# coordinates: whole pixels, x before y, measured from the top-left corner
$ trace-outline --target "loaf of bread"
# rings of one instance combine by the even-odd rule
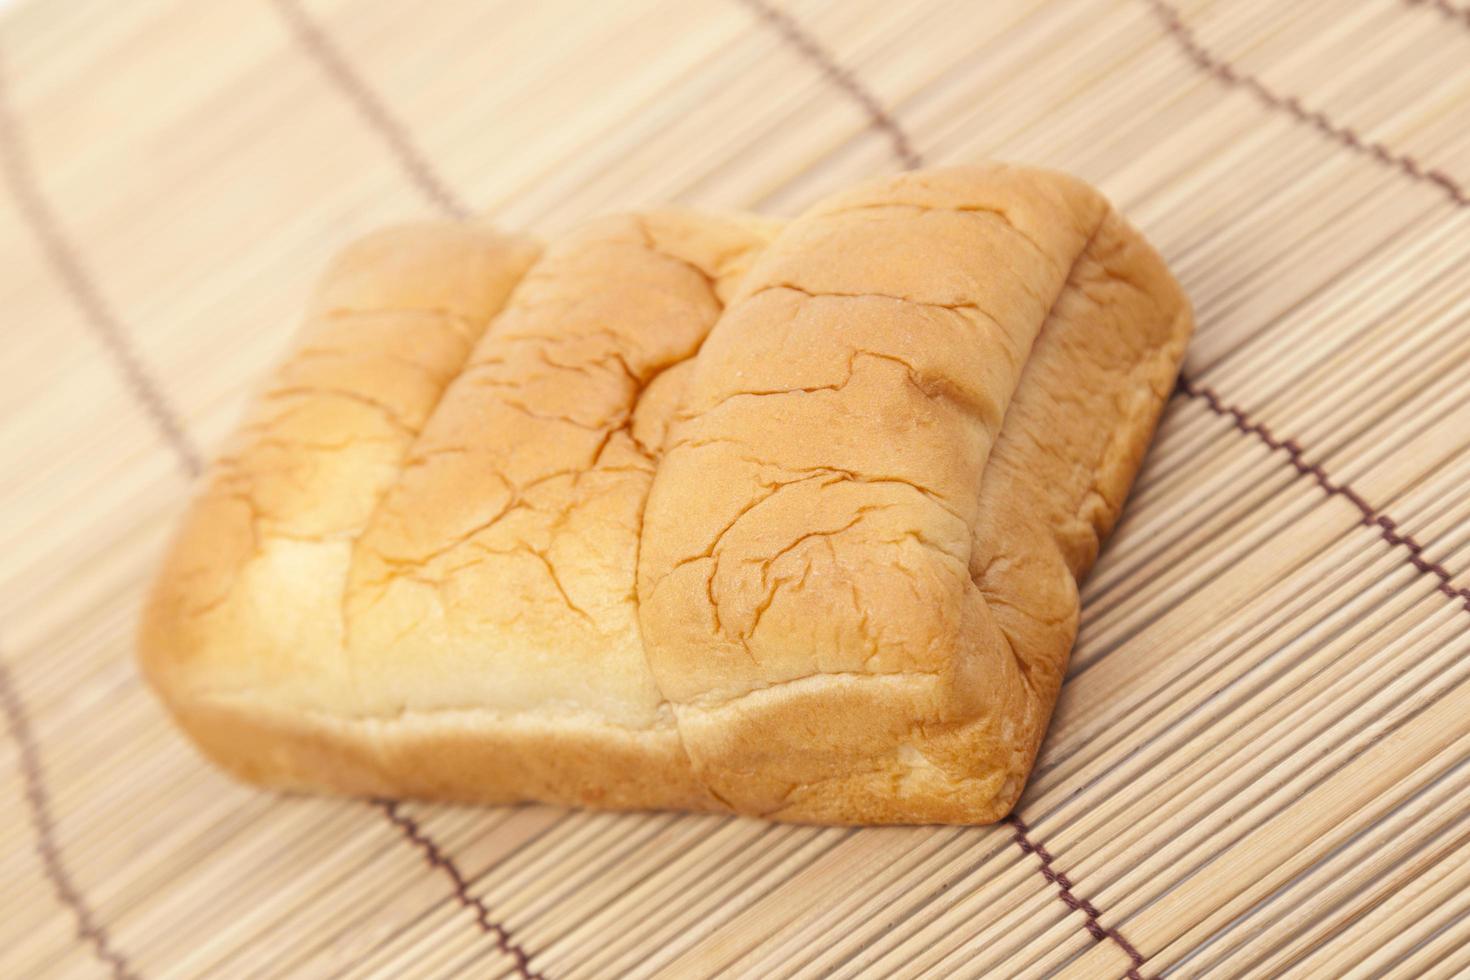
[[[752,217],[661,211],[596,220],[545,247],[474,224],[421,224],[378,233],[349,248],[325,274],[296,347],[210,472],[165,561],[142,619],[140,662],[172,713],[208,757],[247,780],[284,789],[496,803],[533,800],[597,807],[703,809],[814,823],[984,823],[1005,816],[1021,793],[1057,696],[1078,622],[1078,584],[1116,520],[1176,374],[1193,321],[1187,301],[1156,252],[1087,185],[1057,174],[998,164],[908,173],[839,193],[783,227]]]

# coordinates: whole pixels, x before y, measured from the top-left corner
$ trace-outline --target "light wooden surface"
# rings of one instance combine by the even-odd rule
[[[1448,977],[1470,973],[1470,119],[1470,17],[1450,0],[1179,0],[1177,8],[1154,0],[796,0],[776,12],[733,0],[410,3],[406,0],[29,0],[0,17],[0,310],[0,709],[0,976],[772,977],[1339,976]],[[1090,582],[1072,673],[1016,828],[827,830],[727,819],[278,799],[234,785],[199,762],[140,684],[129,655],[138,601],[198,463],[232,426],[252,386],[285,344],[318,266],[345,240],[381,222],[461,207],[547,233],[592,213],[670,201],[791,213],[832,187],[900,167],[911,153],[931,164],[998,156],[1068,169],[1100,185],[1165,252],[1196,302],[1200,332],[1125,521]]]

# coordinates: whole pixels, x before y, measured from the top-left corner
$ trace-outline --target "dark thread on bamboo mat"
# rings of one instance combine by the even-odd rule
[[[1466,610],[1470,612],[1470,589],[1454,587],[1454,575],[1441,563],[1427,561],[1423,556],[1424,546],[1410,534],[1400,532],[1396,521],[1370,503],[1356,490],[1347,484],[1333,479],[1321,465],[1307,462],[1304,451],[1295,439],[1279,439],[1265,424],[1252,420],[1244,410],[1226,403],[1216,391],[1181,374],[1177,384],[1178,390],[1188,397],[1202,401],[1212,412],[1229,420],[1235,429],[1245,434],[1254,436],[1274,451],[1284,451],[1290,463],[1301,475],[1308,476],[1329,496],[1339,496],[1349,501],[1361,513],[1361,524],[1376,529],[1381,537],[1392,546],[1404,548],[1410,553],[1407,560],[1419,573],[1433,575],[1437,580],[1436,589],[1449,598],[1461,600]]]
[[[1470,7],[1459,7],[1445,0],[1404,0],[1410,6],[1414,6],[1430,8],[1453,20],[1459,21],[1467,27],[1470,27]]]
[[[403,834],[408,840],[422,851],[426,861],[431,867],[441,869],[451,878],[454,886],[454,898],[459,904],[472,912],[481,931],[491,936],[500,951],[514,959],[517,973],[527,980],[546,980],[544,975],[531,969],[529,955],[524,948],[513,940],[509,931],[503,924],[492,919],[485,903],[470,892],[468,881],[459,869],[422,830],[417,821],[402,812],[397,801],[378,799],[372,801]]]
[[[832,84],[844,92],[858,104],[868,117],[872,126],[887,134],[895,154],[908,170],[923,166],[923,158],[913,147],[907,133],[851,70],[843,65],[789,14],[772,6],[765,0],[737,0],[757,17],[775,30],[804,58],[811,63]]]
[[[840,65],[822,46],[789,15],[772,7],[763,0],[738,0],[775,29],[839,89],[854,99],[867,114],[872,125],[888,134],[896,155],[909,170],[923,165],[923,158],[913,147],[906,131],[861,83],[850,69]],[[1076,897],[1066,876],[1052,868],[1052,857],[1042,844],[1030,842],[1025,824],[1015,815],[1007,819],[1017,831],[1016,840],[1024,852],[1036,854],[1041,861],[1041,873],[1046,880],[1060,889],[1060,899],[1071,908],[1082,911],[1086,917],[1085,926],[1096,941],[1111,939],[1129,956],[1133,965],[1125,976],[1130,980],[1144,980],[1139,970],[1145,959],[1119,930],[1101,926],[1099,910],[1089,901]]]
[[[271,0],[292,29],[305,51],[324,71],[373,128],[381,134],[404,172],[431,204],[457,218],[467,218],[471,212],[450,189],[377,93],[365,83],[328,37],[299,6],[296,0]]]
[[[25,215],[71,296],[125,378],[129,389],[162,433],[184,471],[192,477],[203,471],[203,459],[179,416],[135,350],[121,321],[114,315],[39,190],[11,115],[0,73],[0,162]],[[46,803],[42,770],[26,768],[27,789],[38,834],[38,848],[61,898],[78,915],[79,935],[89,940],[100,955],[112,962],[119,977],[135,976],[111,959],[105,931],[95,921],[82,895],[75,889],[62,866],[50,832],[49,808],[37,809],[36,800]],[[417,830],[411,842],[434,849],[430,865],[444,868],[459,889],[464,876],[433,842]],[[23,706],[7,679],[1,692],[13,734],[18,730],[15,719],[25,719]],[[446,194],[442,199],[429,196],[455,214],[462,212]],[[38,758],[33,744],[28,754],[23,742],[22,760]],[[496,934],[498,947],[508,945],[503,934]],[[403,146],[389,132],[389,142],[396,147]],[[370,119],[380,123],[387,118],[371,115]],[[282,0],[282,9],[290,10],[289,0]],[[483,905],[478,918],[485,919]]]
[[[155,427],[174,450],[181,467],[192,477],[202,471],[202,456],[180,423],[178,414],[136,350],[128,334],[67,237],[40,186],[22,141],[18,123],[11,110],[2,69],[0,64],[0,165],[20,208],[54,270],[83,315],[83,322],[118,366],[126,386]]]
[[[376,128],[409,177],[433,206],[456,218],[466,218],[470,212],[448,186],[373,90],[357,73],[323,32],[294,0],[273,0],[275,6],[292,28],[306,52],[321,65],[325,72],[360,110],[370,127]],[[498,949],[515,959],[517,973],[528,980],[545,980],[544,975],[530,970],[529,957],[523,947],[513,941],[508,930],[490,917],[488,906],[468,892],[467,878],[451,857],[443,851],[414,820],[401,812],[396,802],[377,799],[374,803],[408,840],[423,852],[429,867],[442,870],[451,880],[456,901],[474,914],[478,928],[492,937]]]
[[[8,665],[0,660],[0,706],[6,717],[7,729],[18,750],[18,762],[34,836],[34,847],[41,860],[44,873],[59,900],[72,914],[76,923],[76,937],[90,946],[96,958],[108,966],[116,980],[135,980],[139,977],[125,956],[114,947],[105,927],[99,922],[89,904],[70,876],[61,855],[37,741]]]
[[[1396,151],[1380,141],[1372,141],[1351,127],[1334,122],[1325,113],[1307,109],[1297,96],[1285,96],[1268,87],[1257,78],[1245,73],[1201,44],[1192,28],[1185,24],[1178,10],[1164,0],[1143,0],[1161,20],[1167,32],[1198,67],[1227,86],[1246,90],[1268,107],[1285,112],[1315,129],[1340,145],[1398,171],[1414,181],[1434,185],[1457,207],[1470,206],[1470,191],[1443,170],[1430,169],[1416,157]]]
[[[1118,929],[1106,927],[1101,923],[1101,913],[1089,900],[1076,896],[1073,884],[1065,873],[1055,867],[1053,855],[1042,844],[1031,840],[1028,826],[1018,815],[1012,814],[1005,819],[1015,830],[1013,838],[1024,854],[1036,856],[1040,863],[1039,870],[1047,882],[1059,889],[1059,898],[1070,910],[1081,912],[1085,917],[1084,927],[1096,942],[1113,941],[1130,959],[1133,967],[1124,975],[1130,980],[1143,980],[1140,970],[1146,960],[1134,945],[1125,938]]]
[[[126,385],[174,451],[182,467],[191,477],[200,471],[201,458],[161,389],[157,386],[79,258],[71,248],[37,182],[9,104],[3,69],[0,63],[0,167],[24,216],[86,323],[123,374]],[[0,709],[5,714],[8,733],[15,743],[36,853],[59,901],[74,915],[77,939],[87,944],[97,959],[109,967],[116,980],[135,980],[139,975],[112,943],[108,933],[66,868],[59,845],[38,742],[9,666],[0,660]]]

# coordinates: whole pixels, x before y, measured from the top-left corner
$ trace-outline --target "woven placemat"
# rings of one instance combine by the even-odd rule
[[[0,699],[0,976],[782,977],[1463,976],[1470,972],[1470,139],[1470,11],[1451,0],[923,0],[701,0],[413,3],[408,0],[29,0],[0,18]],[[1004,157],[1069,170],[1100,185],[1163,251],[1195,300],[1200,328],[1126,518],[1090,581],[1071,673],[1033,781],[1011,822],[985,829],[818,829],[722,818],[284,799],[239,787],[204,765],[169,725],[130,662],[139,599],[192,481],[293,329],[311,279],[335,248],[374,225],[424,214],[489,213],[505,225],[553,233],[590,214],[669,201],[791,214],[830,189],[895,168]]]

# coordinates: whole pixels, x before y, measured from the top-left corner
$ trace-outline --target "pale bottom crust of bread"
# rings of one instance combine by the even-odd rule
[[[679,708],[679,723],[643,729],[619,727],[587,714],[499,713],[481,708],[409,712],[386,718],[350,718],[284,706],[252,693],[202,695],[176,706],[177,718],[211,760],[243,780],[292,792],[345,794],[371,798],[402,797],[487,805],[535,802],[616,810],[665,809],[728,813],[733,807],[695,777],[679,729],[695,732],[719,754],[737,754],[751,764],[746,771],[721,773],[766,797],[760,817],[795,822],[826,824],[993,822],[1010,811],[1023,786],[1003,773],[1029,765],[1029,758],[959,785],[942,771],[908,764],[855,772],[845,756],[856,743],[872,741],[875,758],[908,730],[918,705],[940,693],[937,677],[906,675],[819,676],[757,692],[717,708]],[[825,761],[842,776],[814,783],[802,775],[825,760],[783,758],[761,748],[774,745],[771,730],[799,728],[820,718],[824,733],[812,742],[832,745],[845,757]],[[1002,739],[991,739],[972,721],[954,726],[959,742],[985,741],[986,754],[1003,750]],[[852,732],[832,732],[832,718],[852,718]]]
[[[356,719],[287,708],[249,694],[197,698],[177,716],[212,761],[243,780],[292,792],[325,792],[366,797],[405,797],[474,804],[546,803],[625,810],[644,809],[654,805],[696,811],[726,809],[694,780],[674,727],[629,730],[590,717],[531,714],[503,715],[480,709],[417,712],[384,719]]]

